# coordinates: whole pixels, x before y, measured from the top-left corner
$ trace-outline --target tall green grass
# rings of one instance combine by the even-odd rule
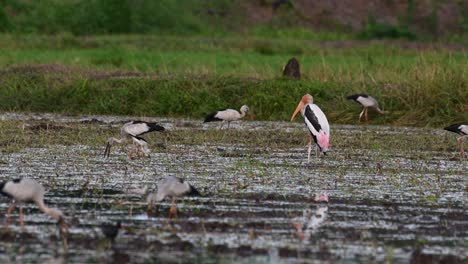
[[[54,76],[16,73],[7,77],[3,76],[0,92],[1,110],[18,111],[131,115],[189,117],[202,119],[208,112],[227,107],[239,108],[243,103],[249,105],[252,112],[247,119],[256,120],[282,120],[287,121],[302,95],[306,93],[312,94],[316,103],[324,110],[332,123],[354,123],[360,109],[358,105],[345,100],[346,95],[356,92],[368,92],[379,99],[382,107],[392,113],[384,116],[372,116],[372,124],[388,124],[425,126],[444,125],[451,122],[467,120],[466,106],[468,102],[466,79],[459,73],[446,71],[445,76],[439,75],[427,76],[412,72],[421,81],[410,83],[363,83],[361,87],[349,82],[332,81],[297,81],[282,79],[259,80],[242,78],[228,77],[186,78],[182,77],[159,79],[131,78],[127,79],[108,79],[96,80],[76,76],[58,77]]]
[[[132,36],[73,37],[67,36],[44,37],[5,35],[0,38],[0,92],[0,110],[165,116],[202,118],[207,112],[227,107],[239,107],[243,104],[248,104],[252,111],[249,119],[270,120],[287,120],[301,96],[310,92],[332,122],[345,123],[354,123],[360,110],[358,105],[345,99],[346,95],[359,92],[369,93],[379,99],[381,106],[392,113],[383,116],[372,113],[372,123],[426,126],[444,125],[451,122],[468,120],[467,60],[465,52],[435,48],[419,50],[400,48],[392,42],[385,42],[341,48],[325,47],[301,40],[280,41],[267,38],[232,38]],[[303,80],[294,81],[281,78],[282,67],[291,56],[295,56],[301,64]]]

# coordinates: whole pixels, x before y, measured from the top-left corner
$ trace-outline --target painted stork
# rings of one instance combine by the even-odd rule
[[[228,123],[228,127],[229,129],[230,122],[239,120],[244,117],[249,110],[249,108],[247,105],[243,105],[240,109],[240,113],[236,110],[232,109],[227,109],[221,110],[211,113],[207,115],[204,121],[204,123],[210,122],[221,121],[227,121]]]
[[[113,144],[117,143],[119,144],[127,142],[127,140],[131,138],[133,142],[132,147],[129,153],[129,158],[131,159],[134,152],[136,152],[139,157],[140,153],[144,156],[149,154],[150,151],[147,145],[147,141],[140,136],[147,133],[154,131],[164,131],[165,128],[155,123],[151,123],[142,121],[131,121],[124,124],[121,129],[121,138],[119,139],[112,137],[108,139],[106,148],[104,153],[104,157],[109,157],[111,148]],[[140,146],[137,152],[136,145]]]
[[[7,232],[9,229],[11,213],[18,204],[20,208],[20,220],[21,230],[24,231],[24,227],[22,203],[27,202],[34,202],[42,212],[48,215],[59,222],[61,234],[66,234],[68,229],[66,222],[65,224],[64,214],[60,210],[52,208],[47,207],[43,201],[45,192],[44,186],[32,179],[23,178],[25,179],[17,179],[10,181],[0,183],[0,193],[14,199],[14,201],[7,211],[7,217],[6,228]]]
[[[116,224],[106,223],[102,223],[101,226],[101,230],[105,237],[113,242],[114,242],[119,232],[119,230],[124,228],[124,226],[119,220]]]
[[[290,121],[293,121],[299,110],[304,118],[305,124],[309,131],[309,138],[308,159],[308,163],[310,163],[310,156],[312,144],[312,139],[317,144],[318,148],[316,152],[316,158],[318,155],[318,149],[325,154],[328,150],[329,146],[330,130],[328,121],[325,115],[322,111],[317,105],[313,104],[313,97],[309,94],[305,94],[302,98],[292,116]]]
[[[458,144],[460,144],[460,154],[462,158],[465,156],[464,153],[464,145],[463,147],[464,140],[468,135],[468,125],[463,123],[456,123],[458,124],[453,124],[449,126],[444,128],[445,130],[450,131],[456,133],[460,135],[457,139]]]
[[[165,197],[170,196],[172,199],[172,204],[170,210],[169,218],[175,218],[177,213],[176,204],[176,198],[184,196],[199,196],[200,194],[197,189],[187,182],[182,179],[172,176],[168,176],[159,181],[157,187],[157,193],[150,193],[147,198],[147,201],[150,208],[154,202],[161,202]]]
[[[378,112],[381,114],[387,114],[388,112],[389,111],[384,111],[379,108],[379,105],[376,99],[371,96],[364,94],[355,94],[353,95],[347,96],[348,101],[349,100],[353,100],[362,105],[363,109],[359,115],[358,123],[359,122],[360,124],[362,116],[365,115],[366,123],[368,123],[368,108],[373,108]]]

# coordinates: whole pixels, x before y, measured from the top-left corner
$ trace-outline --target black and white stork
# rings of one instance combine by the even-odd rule
[[[132,147],[129,153],[129,158],[131,159],[134,152],[136,152],[139,157],[140,153],[144,156],[149,154],[150,151],[146,140],[140,136],[147,133],[155,131],[164,131],[165,128],[155,123],[146,122],[142,121],[131,121],[124,124],[121,129],[121,138],[119,139],[112,137],[108,139],[106,148],[104,154],[105,157],[109,157],[111,148],[113,144],[117,143],[121,144],[127,142],[127,140],[131,138],[133,142]],[[139,147],[137,152],[136,145],[140,146]]]
[[[464,153],[464,145],[463,147],[464,140],[468,135],[468,125],[463,123],[456,123],[458,124],[453,124],[449,126],[444,128],[445,130],[450,131],[456,133],[460,135],[457,139],[458,144],[460,144],[460,154],[462,158],[465,156]]]
[[[304,118],[305,125],[309,131],[309,138],[308,159],[308,163],[310,163],[310,157],[312,142],[313,139],[318,147],[316,153],[316,158],[318,155],[318,149],[325,154],[328,150],[329,146],[330,134],[330,130],[328,121],[325,115],[319,107],[315,104],[313,104],[313,97],[309,94],[305,94],[302,98],[292,116],[290,121],[293,121],[299,110]]]
[[[158,182],[157,189],[157,193],[150,193],[147,198],[148,206],[151,208],[154,202],[161,202],[164,198],[168,196],[172,198],[172,204],[170,210],[169,218],[175,218],[177,214],[176,203],[176,198],[184,196],[199,196],[200,194],[198,190],[190,184],[182,179],[173,176],[169,176],[162,179]]]
[[[379,108],[379,105],[376,99],[366,94],[355,94],[353,95],[347,96],[348,101],[349,100],[353,100],[362,105],[363,109],[359,115],[358,123],[359,122],[360,124],[362,116],[365,115],[366,123],[368,123],[368,108],[373,108],[378,112],[381,114],[387,114],[388,112],[389,111],[384,111]]]
[[[48,215],[59,222],[61,234],[66,234],[68,229],[65,219],[64,214],[60,210],[52,208],[47,207],[44,202],[44,198],[45,190],[43,186],[35,180],[31,179],[24,178],[22,179],[17,179],[10,181],[0,183],[0,193],[14,199],[14,201],[8,209],[7,214],[6,230],[8,231],[10,223],[11,213],[18,204],[20,208],[20,220],[21,230],[24,231],[24,227],[22,203],[27,202],[34,202],[38,206],[39,210]]]
[[[229,129],[230,122],[239,120],[244,117],[249,110],[249,108],[247,105],[243,105],[240,109],[240,113],[236,110],[232,109],[227,109],[221,110],[211,113],[207,115],[203,123],[219,121],[228,122],[228,127]]]

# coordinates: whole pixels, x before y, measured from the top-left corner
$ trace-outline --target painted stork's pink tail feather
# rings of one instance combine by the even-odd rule
[[[328,150],[329,146],[329,136],[327,135],[322,131],[321,130],[317,137],[317,142],[320,147],[322,151],[322,152],[326,152]]]

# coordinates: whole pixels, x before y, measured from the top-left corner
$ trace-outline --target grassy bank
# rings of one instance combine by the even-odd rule
[[[345,95],[362,91],[378,98],[383,108],[392,112],[385,116],[371,117],[374,124],[433,126],[444,125],[451,122],[467,120],[468,91],[466,73],[466,52],[435,46],[409,49],[399,42],[352,42],[338,48],[323,43],[298,40],[281,41],[273,39],[245,38],[160,37],[152,36],[77,37],[67,36],[44,37],[3,35],[0,47],[0,106],[1,110],[164,116],[202,118],[207,112],[226,107],[239,107],[243,104],[248,104],[252,111],[251,119],[270,120],[287,120],[301,96],[306,93],[311,93],[333,123],[354,123],[360,110],[358,105],[345,100]],[[292,55],[299,59],[303,76],[301,81],[285,80],[280,77],[282,67]]]
[[[171,116],[201,118],[210,111],[229,106],[238,107],[243,104],[249,105],[253,113],[247,118],[261,120],[288,120],[302,94],[309,93],[314,95],[316,103],[320,105],[332,122],[341,123],[354,123],[360,108],[355,104],[345,100],[345,95],[363,90],[349,83],[332,81],[297,81],[278,79],[262,80],[228,77],[205,77],[187,78],[183,77],[159,79],[145,78],[115,78],[91,79],[80,76],[52,76],[48,74],[12,73],[2,77],[0,93],[1,108],[5,110],[74,113],[88,113],[155,116]],[[372,123],[379,124],[416,125],[420,126],[435,125],[443,125],[449,122],[466,120],[467,112],[465,108],[467,104],[466,80],[460,75],[452,73],[451,78],[441,76],[434,80],[400,86],[394,85],[380,86],[371,82],[364,84],[369,88],[365,90],[380,99],[381,105],[387,110],[392,111],[389,115],[372,118]]]

